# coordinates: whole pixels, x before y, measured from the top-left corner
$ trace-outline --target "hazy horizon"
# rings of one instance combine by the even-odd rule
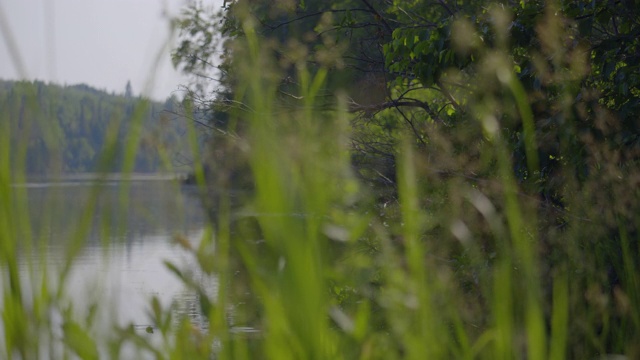
[[[0,34],[0,80],[36,80],[66,86],[85,84],[96,89],[118,94],[124,93],[127,80],[131,82],[134,95],[144,95],[156,100],[164,100],[182,85],[187,84],[188,78],[173,68],[170,58],[170,50],[175,47],[175,36],[170,29],[170,18],[178,15],[187,0],[21,0],[0,3],[1,19]],[[14,51],[10,50],[9,38],[14,40]],[[217,0],[209,0],[214,5],[222,2]],[[20,58],[19,62],[14,61],[16,56]]]

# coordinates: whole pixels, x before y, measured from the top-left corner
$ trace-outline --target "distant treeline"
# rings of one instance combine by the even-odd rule
[[[131,171],[140,172],[153,172],[166,170],[172,159],[183,148],[184,122],[174,119],[179,105],[178,100],[172,97],[161,103],[133,96],[128,92],[124,95],[115,95],[84,85],[63,86],[36,81],[0,81],[0,121],[10,121],[11,147],[11,159],[13,168],[23,169],[29,174],[72,173],[94,171],[123,171],[128,135],[136,135],[130,138],[139,143]],[[128,151],[132,154],[132,146]]]

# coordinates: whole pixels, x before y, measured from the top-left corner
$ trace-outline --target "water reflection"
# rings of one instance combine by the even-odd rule
[[[94,307],[100,310],[95,315],[94,324],[100,324],[106,332],[115,325],[134,324],[137,329],[151,326],[147,311],[150,297],[157,296],[164,308],[176,301],[179,316],[191,316],[196,322],[201,320],[192,308],[197,301],[194,293],[184,288],[183,284],[164,266],[164,261],[169,261],[181,268],[188,268],[194,260],[171,241],[175,234],[180,234],[193,243],[198,243],[203,235],[205,216],[196,197],[183,194],[178,183],[164,179],[148,179],[124,182],[111,179],[98,183],[80,179],[65,180],[57,182],[33,182],[16,186],[16,197],[21,192],[27,193],[24,199],[28,209],[32,242],[31,247],[25,246],[19,261],[27,295],[42,279],[42,272],[47,265],[49,289],[57,288],[58,275],[65,265],[70,245],[77,241],[84,244],[71,266],[65,289],[67,300],[80,319],[88,317]],[[218,290],[213,278],[212,291]]]

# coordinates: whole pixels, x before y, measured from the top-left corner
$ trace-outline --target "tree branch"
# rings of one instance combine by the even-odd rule
[[[440,80],[439,81],[438,79],[437,84],[440,89],[441,93],[449,100],[456,110],[462,113],[464,113],[464,109],[460,106],[453,96]]]
[[[363,105],[356,103],[352,100],[349,105],[348,110],[351,112],[357,112],[362,111],[371,113],[380,111],[391,108],[406,107],[417,107],[422,109],[426,111],[432,119],[442,123],[444,122],[432,108],[425,102],[414,99],[407,99],[405,100],[393,100],[377,104],[369,105]]]
[[[281,27],[292,23],[298,21],[311,17],[318,16],[328,12],[331,13],[340,13],[349,11],[354,12],[364,12],[371,13],[371,10],[367,9],[356,8],[354,9],[329,9],[299,16],[295,18],[285,21],[279,23],[274,25],[270,25],[258,19],[262,25],[270,29],[271,30],[275,30]]]
[[[394,31],[393,30],[382,15],[366,0],[360,0],[371,10],[369,11],[373,12],[376,16],[382,23],[390,34]]]
[[[396,109],[410,126],[415,136],[420,142],[423,146],[426,146],[426,144],[422,137],[418,132],[415,126],[412,121],[408,118],[400,108],[399,106],[395,106]]]

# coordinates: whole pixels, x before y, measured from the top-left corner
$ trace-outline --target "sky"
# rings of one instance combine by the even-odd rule
[[[35,79],[65,85],[72,85],[82,83],[110,92],[123,93],[129,80],[135,95],[142,94],[156,100],[164,100],[177,90],[179,85],[188,83],[188,79],[173,68],[170,58],[170,49],[176,42],[175,36],[171,36],[169,17],[178,15],[187,0],[0,0],[0,79],[13,80],[25,78],[31,80]],[[10,42],[7,38],[12,38],[16,50],[10,51]],[[16,54],[22,60],[15,61]]]

